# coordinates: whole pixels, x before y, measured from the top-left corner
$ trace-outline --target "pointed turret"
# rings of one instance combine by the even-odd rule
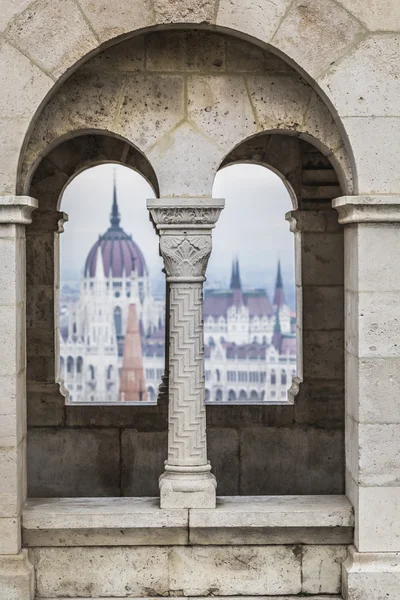
[[[281,264],[279,259],[278,261],[277,274],[275,288],[274,300],[274,304],[278,309],[282,308],[285,302],[284,289],[283,284],[283,280],[281,270]]]
[[[282,334],[281,329],[279,314],[279,310],[277,310],[275,316],[275,320],[273,333],[272,340],[272,344],[276,349],[279,353],[280,350]]]
[[[116,170],[114,167],[113,174],[113,196],[112,209],[111,213],[110,218],[111,227],[116,229],[120,227],[120,215],[118,207],[117,195],[116,178]]]
[[[146,401],[147,397],[144,373],[142,351],[139,325],[136,308],[136,304],[130,304],[128,311],[127,329],[125,337],[123,358],[120,381],[120,385],[119,400],[128,402],[141,401]]]
[[[233,304],[237,307],[243,305],[243,297],[241,283],[239,262],[237,258],[233,260],[232,265],[231,280],[230,287],[233,292]]]

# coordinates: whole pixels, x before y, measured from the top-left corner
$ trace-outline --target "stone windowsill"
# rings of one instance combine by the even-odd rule
[[[270,496],[266,497],[219,497],[217,509],[190,509],[160,510],[158,498],[56,498],[28,500],[23,511],[23,541],[25,546],[95,546],[138,545],[179,545],[198,544],[202,545],[279,544],[307,543],[312,544],[334,544],[353,543],[353,509],[345,496]]]

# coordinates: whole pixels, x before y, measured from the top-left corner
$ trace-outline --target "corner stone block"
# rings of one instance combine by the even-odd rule
[[[400,597],[400,553],[381,553],[373,552],[366,554],[357,552],[355,548],[351,547],[349,551],[349,556],[343,564],[342,571],[342,592],[344,600],[398,600]]]
[[[0,600],[33,600],[34,596],[34,570],[28,559],[27,551],[23,550],[22,552],[16,555],[0,556]]]

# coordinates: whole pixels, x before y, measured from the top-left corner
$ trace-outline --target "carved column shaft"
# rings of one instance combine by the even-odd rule
[[[163,258],[170,291],[169,302],[169,412],[168,457],[165,467],[165,471],[160,480],[161,507],[166,508],[214,507],[216,482],[207,459],[206,418],[204,399],[203,285],[206,269],[212,246],[211,232],[224,205],[223,201],[214,199],[188,199],[154,199],[148,201],[148,206],[160,236],[160,251]]]

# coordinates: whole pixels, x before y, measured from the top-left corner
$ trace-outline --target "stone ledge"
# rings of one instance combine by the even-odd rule
[[[240,596],[240,600],[298,600],[302,598],[297,595],[295,596],[277,596]],[[312,600],[343,600],[341,595],[309,595],[306,597]],[[210,596],[193,596],[189,597],[177,596],[173,596],[174,600],[209,600]],[[73,600],[104,600],[104,597],[100,598],[86,598],[80,597]],[[127,597],[107,597],[107,600],[127,600]],[[71,598],[64,597],[60,598],[59,597],[55,598],[42,599],[45,600],[71,600]],[[237,600],[238,596],[223,596],[224,600]],[[134,600],[149,600],[149,597],[139,597]]]
[[[191,509],[189,513],[189,542],[193,544],[268,544],[291,543],[330,544],[352,543],[354,520],[352,507],[345,496],[275,496],[263,497],[234,497],[218,498],[217,509]]]
[[[112,498],[64,498],[30,499],[25,504],[22,521],[23,541],[24,546],[90,546],[139,545],[179,545],[188,543],[188,510],[160,510],[158,498]]]
[[[23,544],[29,547],[50,546],[186,545],[195,544],[227,545],[292,544],[302,543],[319,544],[345,544],[353,542],[353,509],[345,496],[281,496],[261,497],[223,497],[218,499],[217,509],[159,509],[159,498],[69,498],[29,499],[25,505],[22,518]]]

